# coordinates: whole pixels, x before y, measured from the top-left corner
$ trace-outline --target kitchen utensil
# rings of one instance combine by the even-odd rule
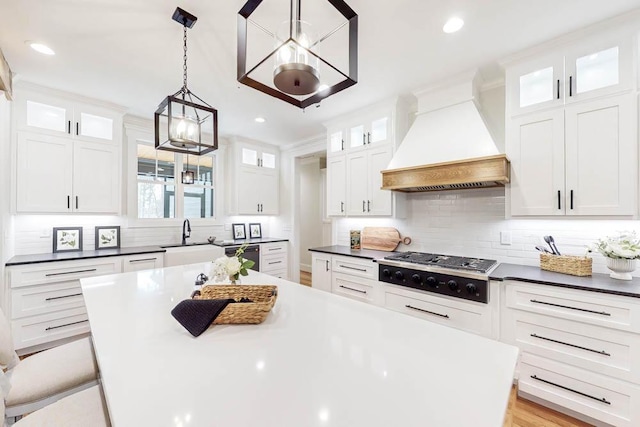
[[[544,236],[544,239],[551,249],[554,255],[561,255],[555,244],[555,242],[552,236]]]
[[[549,250],[542,246],[538,245],[539,246],[535,246],[535,249],[542,253],[552,253]]]
[[[390,227],[364,227],[361,234],[361,249],[369,249],[385,251],[394,251],[401,241],[400,233],[396,228]]]

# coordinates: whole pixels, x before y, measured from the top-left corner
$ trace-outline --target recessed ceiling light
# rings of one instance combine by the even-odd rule
[[[255,120],[255,122],[259,123],[263,123],[267,120],[265,118],[261,117],[257,117],[253,120]]]
[[[28,41],[27,44],[34,50],[40,53],[47,55],[55,55],[55,52],[49,47],[44,44],[41,43]]]
[[[453,33],[458,31],[462,28],[464,24],[463,20],[457,17],[452,17],[447,21],[443,27],[443,31],[446,33]]]

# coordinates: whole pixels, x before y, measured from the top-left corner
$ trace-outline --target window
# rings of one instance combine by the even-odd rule
[[[173,218],[213,218],[215,214],[215,194],[214,190],[215,176],[215,155],[198,156],[178,154],[167,151],[157,150],[151,145],[140,143],[137,146],[137,184],[138,218],[144,219]],[[183,185],[179,178],[182,170],[189,170],[195,172],[195,183],[190,185]]]

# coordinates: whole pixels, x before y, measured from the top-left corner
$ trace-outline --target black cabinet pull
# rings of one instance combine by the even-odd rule
[[[273,262],[269,262],[268,264],[270,265],[282,263],[282,261],[277,261]]]
[[[264,208],[263,209],[263,204],[260,204],[260,212],[263,212]]]
[[[437,316],[444,318],[449,318],[449,316],[445,314],[445,315],[438,313],[430,311],[416,307],[409,305],[405,305],[405,307],[410,309]]]
[[[362,208],[362,212],[366,212],[366,207],[365,209],[366,204],[364,200],[363,199]]]
[[[341,207],[340,210],[342,214],[344,211],[344,202],[339,202],[341,203]]]
[[[71,122],[69,119],[68,124],[68,134],[71,134]]]
[[[45,301],[50,301],[60,299],[68,298],[76,296],[80,296],[83,294],[81,293],[77,293],[75,294],[71,294],[62,296],[54,297],[50,297],[45,299]]]
[[[353,270],[364,272],[368,271],[366,270],[368,269],[363,269],[352,267],[347,266],[339,264],[341,265],[338,265],[342,268]]]
[[[260,204],[257,204],[257,212],[260,212]]]
[[[342,288],[353,291],[365,294],[368,292],[361,290],[357,289],[348,287],[341,285],[338,286],[341,288]]]
[[[561,207],[561,192],[562,191],[558,190],[557,195],[558,208],[560,211]]]
[[[325,265],[326,263],[325,270],[327,273],[329,270],[329,261],[327,260],[325,260]]]
[[[154,261],[158,258],[144,258],[146,259],[141,259],[129,260],[129,263],[134,263],[150,261]]]
[[[93,272],[97,270],[97,269],[93,268],[95,269],[90,269],[73,271],[57,273],[50,273],[44,275],[47,277],[49,277],[63,275],[72,274],[89,272]]]
[[[570,76],[569,79],[569,96],[572,96],[572,91],[573,93],[572,86],[573,86],[572,83],[572,76]]]
[[[367,143],[370,144],[371,142],[371,133],[369,132],[367,132]]]
[[[558,78],[557,83],[557,99],[560,99],[560,81]]]
[[[86,322],[88,322],[88,320],[83,320],[81,321],[73,322],[57,326],[49,327],[48,327],[44,330],[47,331],[65,327]]]
[[[574,208],[574,200],[573,202],[574,198],[573,196],[574,192],[573,190],[570,190],[570,209],[573,210]]]
[[[75,196],[75,208],[78,209],[78,196]]]
[[[76,135],[79,135],[79,122],[76,122]]]
[[[70,209],[70,197],[68,194],[67,199],[67,208]]]
[[[341,151],[344,151],[344,139],[342,139],[341,142]]]
[[[535,375],[531,375],[530,377],[535,380],[566,390],[574,393],[606,404],[611,405],[611,402],[603,398],[598,398],[588,394],[569,388],[538,377]]]
[[[363,133],[362,135],[363,139],[362,137],[363,141],[362,140],[364,146],[365,144],[366,146],[366,134]]]
[[[367,201],[367,212],[370,212],[370,201]]]
[[[283,248],[272,248],[268,249],[268,251],[273,251],[280,250]]]
[[[602,312],[574,307],[557,304],[532,299],[529,301],[533,303],[547,305],[556,307],[568,309],[585,312],[602,315],[605,316],[611,316],[611,314],[603,311]]]
[[[607,356],[611,356],[611,354],[604,351],[600,351],[591,349],[586,347],[579,346],[577,345],[564,342],[541,336],[538,335],[534,333],[529,336],[539,339],[547,341],[552,342],[571,347],[576,348],[587,351]]]

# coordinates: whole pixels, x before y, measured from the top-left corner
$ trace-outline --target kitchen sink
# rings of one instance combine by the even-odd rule
[[[166,267],[204,262],[211,262],[219,257],[224,256],[224,248],[207,243],[200,243],[194,242],[183,245],[179,244],[175,245],[166,245],[161,247],[166,249],[164,257],[164,266]]]

